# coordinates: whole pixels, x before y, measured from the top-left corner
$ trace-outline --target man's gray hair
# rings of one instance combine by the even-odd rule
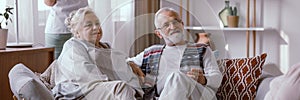
[[[177,16],[179,16],[177,11],[175,9],[168,7],[164,7],[160,9],[155,13],[154,23],[156,28],[159,28],[160,27],[159,24],[158,18],[159,14],[160,14],[164,12],[168,12],[168,11],[176,13]]]

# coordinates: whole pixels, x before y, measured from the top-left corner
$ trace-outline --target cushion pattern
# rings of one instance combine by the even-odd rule
[[[220,100],[254,100],[256,93],[258,85],[258,80],[262,72],[262,67],[265,61],[267,54],[262,54],[262,55],[250,58],[229,59],[224,59],[220,61],[219,62],[220,67],[225,69],[221,72],[223,72],[223,77],[221,85],[218,90],[217,93],[217,98]]]

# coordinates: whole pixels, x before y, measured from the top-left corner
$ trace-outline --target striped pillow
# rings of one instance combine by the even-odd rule
[[[220,67],[224,67],[223,73],[223,77],[221,85],[218,90],[217,92],[217,96],[218,100],[254,100],[256,93],[258,85],[258,79],[260,76],[262,72],[262,67],[265,61],[267,54],[262,54],[262,55],[250,58],[229,59],[224,59],[220,61],[219,62]]]

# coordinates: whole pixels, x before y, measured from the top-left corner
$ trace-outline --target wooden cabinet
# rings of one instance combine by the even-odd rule
[[[8,74],[11,68],[15,65],[19,63],[22,63],[28,67],[34,72],[42,72],[53,62],[54,58],[54,48],[52,47],[32,47],[28,48],[6,48],[6,50],[0,50],[0,81],[1,79],[0,86],[0,98],[3,100],[12,100],[12,94],[9,83]]]

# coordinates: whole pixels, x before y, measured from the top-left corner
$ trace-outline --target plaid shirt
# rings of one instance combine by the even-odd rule
[[[154,45],[144,50],[144,54],[141,68],[142,70],[146,76],[145,81],[149,83],[152,86],[154,86],[156,82],[156,79],[158,75],[159,63],[161,56],[162,53],[165,46],[166,45]],[[180,67],[189,66],[200,66],[202,69],[203,67],[203,58],[206,48],[209,45],[203,44],[188,44],[188,45],[184,52],[181,62]]]

